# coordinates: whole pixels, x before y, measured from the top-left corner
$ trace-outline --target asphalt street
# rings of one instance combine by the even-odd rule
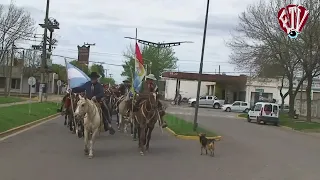
[[[224,137],[216,145],[216,156],[212,158],[208,156],[200,156],[200,149],[198,141],[176,139],[166,132],[162,134],[158,126],[154,131],[150,147],[150,152],[144,156],[140,156],[136,140],[132,141],[130,135],[117,132],[114,136],[103,133],[98,137],[95,149],[95,155],[94,159],[88,159],[83,152],[83,140],[70,133],[63,123],[63,118],[58,118],[0,142],[0,180],[38,180],[42,179],[49,180],[66,179],[71,180],[94,179],[124,179],[139,180],[148,178],[153,180],[162,179],[177,180],[205,179],[230,180],[319,180],[320,174],[319,167],[320,159],[319,155],[320,149],[319,138],[295,132],[277,127],[248,123],[244,120],[235,118],[235,113],[226,113],[219,110],[205,109],[201,108],[199,112],[199,121],[200,125],[215,131]],[[169,107],[168,112],[179,112],[178,116],[182,116],[187,120],[193,120],[192,114],[195,109],[186,107]]]

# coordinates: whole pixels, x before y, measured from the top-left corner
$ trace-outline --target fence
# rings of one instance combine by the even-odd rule
[[[302,116],[306,116],[307,114],[307,101],[305,99],[299,100],[301,99],[296,99],[295,102],[295,108],[297,113]],[[311,116],[314,118],[320,118],[320,99],[318,100],[312,100],[311,107]],[[300,106],[300,105],[302,105],[302,109]],[[301,108],[301,112],[300,113],[300,108]]]

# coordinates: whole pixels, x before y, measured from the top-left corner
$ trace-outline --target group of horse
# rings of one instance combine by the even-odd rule
[[[138,94],[139,101],[138,103],[130,97],[129,92],[121,96],[116,89],[109,88],[105,90],[105,95],[100,102],[96,102],[87,98],[85,94],[76,94],[71,92],[66,95],[63,101],[65,109],[65,120],[64,125],[68,125],[70,131],[76,134],[80,138],[84,137],[84,149],[85,153],[89,158],[93,158],[93,148],[97,135],[104,130],[103,115],[108,121],[107,125],[111,126],[112,115],[116,115],[117,119],[117,127],[119,132],[127,133],[128,128],[129,126],[134,140],[138,137],[138,145],[140,150],[140,154],[143,155],[149,150],[149,146],[151,135],[157,121],[160,123],[159,107],[158,106],[157,94],[152,92],[148,93]],[[106,108],[101,108],[102,105]]]

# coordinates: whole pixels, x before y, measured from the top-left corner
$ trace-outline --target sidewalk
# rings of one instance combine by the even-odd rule
[[[47,101],[52,102],[61,102],[61,101],[63,97],[64,96],[58,95],[49,95],[47,99]],[[13,103],[0,104],[0,107],[7,107],[17,105],[24,104],[28,104],[29,102],[29,98],[26,98],[26,101],[17,102]],[[38,101],[38,97],[34,97],[36,98],[32,98],[30,103],[37,103]],[[43,101],[46,102],[45,98],[43,98]]]

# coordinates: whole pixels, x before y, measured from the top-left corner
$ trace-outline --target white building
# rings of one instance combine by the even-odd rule
[[[269,79],[261,78],[251,79],[246,76],[242,75],[238,76],[233,76],[214,74],[203,74],[201,77],[202,81],[200,89],[200,95],[214,95],[221,99],[226,100],[228,104],[238,100],[249,102],[252,106],[256,102],[261,98],[271,100],[275,99],[280,105],[281,101],[280,91],[281,87],[281,78],[277,79]],[[198,81],[197,83],[198,76],[199,77],[197,73],[170,72],[166,72],[162,75],[165,82],[164,89],[164,98],[169,100],[173,100],[177,91],[181,94],[183,98],[187,98],[196,97]],[[320,79],[314,79],[312,90],[312,99],[320,99]],[[302,95],[302,99],[306,99],[305,89],[307,82],[304,82],[302,89],[303,93],[298,92],[296,99],[299,99]],[[284,82],[284,86],[282,89],[282,93],[285,94],[288,90],[288,82],[286,79]],[[285,99],[285,104],[289,104],[289,98],[288,95]],[[294,84],[295,88],[298,83],[299,82],[295,80]]]

